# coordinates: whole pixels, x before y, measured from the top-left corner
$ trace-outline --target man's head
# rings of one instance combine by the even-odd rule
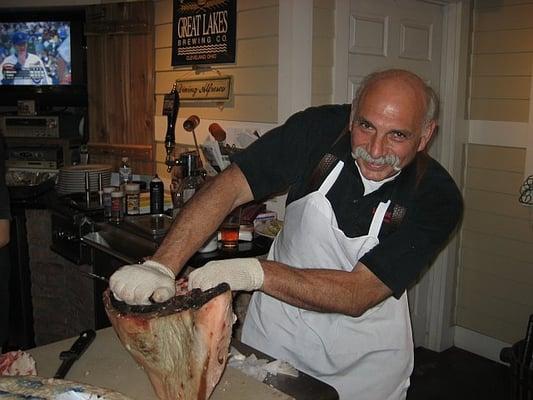
[[[395,69],[374,73],[366,77],[361,84],[352,105],[351,126],[351,137],[352,153],[364,177],[374,181],[380,181],[392,176],[411,162],[419,151],[423,151],[427,146],[436,127],[438,115],[438,99],[434,91],[418,76],[408,71]]]
[[[27,48],[28,36],[25,32],[15,32],[12,37],[12,42],[16,48],[18,53],[22,51],[26,51]]]

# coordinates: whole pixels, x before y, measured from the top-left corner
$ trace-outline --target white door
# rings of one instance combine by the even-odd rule
[[[362,78],[373,71],[392,67],[406,69],[417,73],[433,87],[438,94],[441,70],[443,7],[437,4],[413,0],[351,0],[350,9],[350,25],[348,71],[348,103],[353,98]],[[415,346],[424,344],[426,340],[428,321],[428,292],[430,284],[429,275],[425,273],[420,281],[408,292],[409,298]],[[438,160],[440,153],[440,140],[438,134],[430,148],[430,154]]]

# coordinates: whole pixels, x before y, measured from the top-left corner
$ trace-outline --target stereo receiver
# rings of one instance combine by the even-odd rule
[[[58,115],[34,115],[36,116],[6,115],[0,116],[0,131],[5,137],[48,138],[83,138],[85,131],[85,120],[82,114],[78,114],[62,113]]]
[[[59,116],[2,116],[0,119],[0,127],[5,137],[35,137],[58,138],[60,137],[59,130]]]

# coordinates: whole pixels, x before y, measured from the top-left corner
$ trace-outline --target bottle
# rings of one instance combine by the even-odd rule
[[[129,183],[125,185],[125,194],[126,215],[138,215],[140,211],[139,206],[140,208],[140,184],[136,183]]]
[[[119,169],[119,178],[121,190],[124,191],[125,189],[125,185],[131,182],[132,180],[132,170],[130,166],[129,165],[129,158],[127,157],[122,157],[121,161],[121,165]]]
[[[150,184],[150,214],[162,214],[164,211],[164,187],[163,183],[156,173]]]
[[[118,188],[114,186],[103,187],[103,197],[104,217],[106,218],[110,218],[111,216],[111,210],[112,204],[111,193],[117,190]]]
[[[111,193],[111,213],[110,222],[117,223],[122,222],[123,218],[123,191],[115,191]]]

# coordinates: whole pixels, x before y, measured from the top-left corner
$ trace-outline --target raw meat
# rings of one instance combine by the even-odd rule
[[[115,299],[108,290],[104,293],[104,302],[107,314],[122,343],[134,358],[145,370],[158,397],[162,400],[177,400],[208,399],[220,379],[227,361],[234,317],[232,310],[232,298],[229,286],[224,283],[203,293],[199,288],[183,294],[184,282],[177,282],[178,295],[165,303],[145,306],[130,306]]]
[[[36,375],[35,361],[32,356],[28,353],[20,350],[5,353],[0,356],[0,376],[15,376],[32,375]]]

